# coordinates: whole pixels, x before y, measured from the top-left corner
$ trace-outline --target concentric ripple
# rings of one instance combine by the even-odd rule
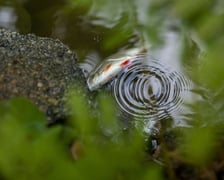
[[[143,56],[136,57],[136,61],[130,66],[126,68],[123,72],[119,74],[117,78],[113,81],[112,90],[116,100],[123,112],[127,113],[135,117],[145,118],[162,119],[168,117],[170,113],[178,108],[182,102],[186,92],[188,92],[191,85],[191,83],[187,78],[156,60],[148,60],[146,55],[141,55]]]

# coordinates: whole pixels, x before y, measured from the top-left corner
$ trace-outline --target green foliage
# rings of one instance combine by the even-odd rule
[[[144,143],[142,134],[135,129],[131,134],[127,134],[121,130],[115,117],[114,103],[110,97],[103,95],[99,97],[99,109],[100,114],[94,116],[94,112],[92,112],[86,103],[87,102],[83,97],[79,90],[73,90],[71,100],[72,108],[74,113],[71,121],[76,129],[80,129],[79,133],[74,133],[83,144],[85,153],[84,158],[77,162],[77,167],[81,172],[83,168],[89,172],[83,174],[82,179],[89,179],[94,177],[97,179],[124,179],[135,179],[139,177],[157,177],[157,179],[161,179],[161,175],[157,166],[149,164],[149,167],[143,165],[142,163],[144,159]],[[150,169],[152,165],[153,170]],[[85,130],[82,129],[84,126]]]
[[[143,162],[145,154],[143,149],[144,145],[142,135],[137,131],[133,131],[131,136],[121,132],[121,131],[114,118],[114,108],[111,106],[112,102],[110,98],[106,97],[99,97],[101,117],[94,117],[87,106],[84,98],[77,92],[72,91],[73,96],[71,100],[70,99],[73,116],[70,121],[72,123],[70,127],[58,126],[46,128],[46,121],[42,113],[38,112],[37,108],[28,101],[23,99],[12,99],[6,103],[2,103],[0,109],[5,111],[1,115],[1,120],[0,133],[1,137],[0,160],[0,175],[6,179],[34,179],[91,179],[135,179],[141,176],[143,179],[152,178],[161,179],[160,168],[154,164],[148,163],[146,166]],[[80,148],[83,153],[79,154],[75,149]],[[73,159],[78,156],[78,161]],[[73,142],[70,148],[69,147],[70,142]],[[78,146],[76,142],[81,142]]]
[[[184,134],[185,140],[181,146],[181,150],[190,161],[196,164],[202,165],[206,165],[207,162],[212,159],[213,155],[214,132],[213,132],[211,128],[207,127],[208,128],[193,128],[187,131],[186,132],[185,136]]]
[[[193,21],[197,20],[200,16],[204,15],[204,13],[207,13],[210,9],[212,5],[213,1],[211,0],[199,0],[196,2],[193,0],[189,0],[188,3],[183,3],[185,2],[176,0],[174,4],[174,7],[175,13],[183,19],[186,20]]]
[[[223,52],[224,40],[224,38],[220,38],[215,44],[216,45],[212,45],[207,52],[203,60],[204,60],[202,64],[199,72],[198,77],[200,80],[200,82],[204,84],[210,89],[214,92],[218,90],[223,87],[224,81],[222,77],[224,77],[224,70],[223,72],[224,62],[222,56]]]
[[[63,145],[63,139],[61,135],[64,130],[60,127],[57,127],[49,129],[46,128],[46,121],[42,113],[40,113],[34,105],[26,100],[22,99],[13,99],[6,103],[1,103],[1,109],[4,109],[4,113],[1,116],[1,120],[0,133],[1,137],[0,160],[0,171],[1,175],[6,179],[30,179],[31,176],[33,180],[34,179],[53,179],[55,176],[57,180],[67,176],[67,174],[62,175],[57,172],[63,171],[65,166],[71,165],[72,161],[67,157],[66,152],[66,146]]]

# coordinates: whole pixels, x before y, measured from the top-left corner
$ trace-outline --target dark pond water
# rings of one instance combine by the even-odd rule
[[[125,74],[114,80],[113,93],[118,103],[123,111],[135,116],[143,113],[148,118],[156,117],[163,118],[168,114],[175,118],[175,125],[185,125],[182,114],[192,113],[186,108],[178,108],[186,100],[188,102],[192,100],[192,95],[183,93],[189,92],[192,87],[192,85],[186,76],[187,69],[183,66],[180,60],[183,52],[184,43],[185,38],[182,33],[178,28],[178,22],[174,19],[169,18],[165,19],[161,19],[159,13],[155,16],[150,13],[150,1],[145,0],[131,1],[108,1],[72,0],[68,1],[58,0],[53,1],[49,0],[28,0],[12,1],[3,0],[0,4],[0,26],[8,28],[23,33],[33,33],[39,36],[51,37],[59,39],[77,53],[79,61],[83,63],[82,67],[89,71],[95,66],[97,62],[114,53],[132,47],[137,47],[143,44],[148,50],[149,55],[160,62],[150,61],[148,65],[135,65],[131,76]],[[126,80],[130,77],[138,77],[138,80]]]
[[[91,51],[96,51],[99,55],[104,57],[118,50],[117,49],[127,46],[134,42],[135,44],[136,35],[136,31],[133,27],[130,17],[127,17],[128,13],[123,10],[121,6],[121,2],[116,3],[108,1],[105,4],[100,1],[93,1],[89,0],[85,1],[75,0],[68,0],[70,1],[60,0],[53,1],[47,0],[46,1],[40,0],[3,0],[0,4],[0,26],[4,27],[24,33],[33,33],[40,36],[50,37],[59,39],[69,46],[69,47],[77,52],[81,60]],[[110,8],[115,8],[112,14]]]

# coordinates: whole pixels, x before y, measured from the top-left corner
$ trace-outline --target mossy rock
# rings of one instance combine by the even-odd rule
[[[50,121],[54,121],[59,119],[63,119],[66,115],[66,111],[64,107],[65,101],[64,95],[69,86],[74,83],[79,83],[84,84],[85,80],[81,70],[79,69],[76,56],[68,47],[58,40],[48,38],[38,37],[32,34],[22,35],[16,32],[13,32],[0,28],[0,100],[7,100],[14,97],[25,97],[29,99],[37,105],[41,111],[45,112]]]

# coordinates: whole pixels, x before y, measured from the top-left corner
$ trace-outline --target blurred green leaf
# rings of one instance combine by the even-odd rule
[[[71,108],[73,117],[71,121],[70,121],[72,124],[76,129],[78,135],[85,136],[94,132],[95,132],[95,129],[97,122],[91,114],[90,108],[86,101],[85,96],[80,88],[76,87],[72,89],[69,96],[70,97],[69,104]]]
[[[162,176],[161,168],[158,166],[153,165],[149,167],[148,168],[147,173],[144,175],[143,180],[147,180],[151,179],[156,180],[161,180],[165,178]]]
[[[198,25],[197,30],[200,37],[201,38],[209,44],[210,44],[220,38],[224,38],[223,31],[224,33],[224,23],[223,18],[224,20],[224,14],[216,14],[212,13],[214,14],[207,14],[201,19],[199,24]]]
[[[0,114],[1,118],[0,124],[2,124],[2,126],[8,126],[8,128],[13,128],[13,126],[18,126],[24,129],[25,132],[29,132],[30,138],[36,135],[41,132],[46,130],[46,123],[44,114],[39,111],[35,105],[29,101],[24,98],[14,98],[9,101],[0,103],[0,109],[4,109],[4,111],[1,115]],[[5,130],[4,128],[1,130]]]
[[[186,153],[187,156],[193,163],[201,165],[206,165],[206,163],[212,158],[214,143],[214,132],[212,129],[212,128],[207,127],[205,128],[194,128],[190,129],[185,132],[185,142],[182,146],[182,151]]]
[[[117,137],[115,136],[119,134],[119,130],[118,123],[116,117],[116,111],[115,109],[116,105],[113,99],[107,95],[106,96],[102,94],[101,96],[100,94],[98,99],[99,104],[99,108],[101,113],[100,117],[101,116],[99,124],[99,127],[102,127],[103,131],[105,131],[105,133],[111,136]]]
[[[224,81],[223,76],[224,78],[224,70],[223,72],[224,62],[222,56],[223,53],[224,39],[222,36],[216,43],[216,44],[211,45],[210,49],[207,52],[205,56],[200,68],[200,71],[198,71],[198,76],[201,83],[205,85],[214,92],[218,90],[223,87]]]
[[[174,0],[174,10],[178,17],[179,16],[181,19],[186,20],[190,20],[194,21],[202,15],[207,12],[211,8],[213,1],[211,0],[197,0],[199,1],[190,0],[186,3],[185,1],[180,1],[176,0],[175,2]]]

